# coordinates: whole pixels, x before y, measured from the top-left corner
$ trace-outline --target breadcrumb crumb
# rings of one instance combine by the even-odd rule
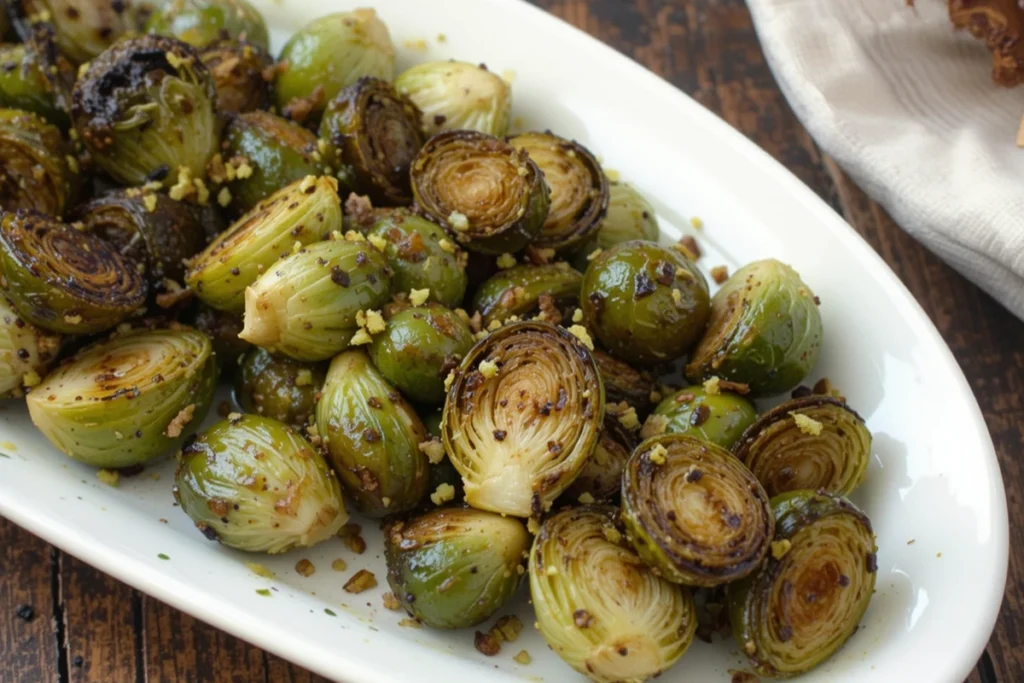
[[[800,431],[808,435],[815,436],[820,435],[823,427],[822,423],[808,416],[801,413],[792,412],[790,413]]]
[[[593,351],[595,347],[589,332],[583,325],[575,324],[568,328],[568,331],[580,340],[589,350]]]
[[[421,306],[429,299],[430,293],[429,287],[424,289],[412,289],[409,294],[409,300],[415,308]]]
[[[97,478],[103,483],[112,487],[118,487],[120,476],[117,470],[101,469],[96,472]]]
[[[496,265],[501,269],[508,269],[517,265],[517,260],[511,253],[503,253],[496,259]]]
[[[454,499],[455,495],[455,488],[451,484],[441,483],[437,488],[430,496],[431,501],[436,505],[440,506]]]

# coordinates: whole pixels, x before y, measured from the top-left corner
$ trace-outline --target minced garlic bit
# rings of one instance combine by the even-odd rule
[[[701,230],[705,225],[700,217],[695,216],[690,219],[690,223],[693,228],[697,230]]]
[[[430,496],[431,501],[436,505],[440,506],[454,499],[455,495],[455,488],[451,484],[445,483],[440,483],[437,488]]]
[[[492,320],[487,327],[487,331],[492,332],[490,331],[495,331],[501,328],[502,324],[501,320]]]
[[[422,306],[428,299],[430,295],[430,291],[429,287],[424,289],[412,289],[409,294],[409,302],[415,307]]]
[[[66,314],[63,316],[65,322],[72,325],[76,325],[82,322],[82,316],[77,314],[71,315]]]
[[[347,570],[347,562],[343,559],[339,558],[332,561],[331,566],[332,570],[339,572]]]
[[[440,248],[444,251],[448,253],[455,254],[457,251],[456,245],[446,238],[442,238],[438,243]]]
[[[802,413],[790,412],[791,415],[800,431],[811,436],[817,436],[821,433],[823,426],[820,422]]]
[[[595,500],[594,496],[589,492],[584,492],[578,497],[578,501],[582,504],[586,505],[593,504]]]
[[[453,229],[462,232],[466,231],[470,227],[468,218],[466,215],[459,212],[452,212],[448,217],[448,222]]]
[[[704,391],[709,395],[718,395],[721,393],[720,386],[720,377],[714,376],[705,381],[703,384]]]
[[[305,577],[309,577],[315,573],[315,565],[309,560],[304,558],[299,560],[295,566],[296,572]]]
[[[152,194],[146,194],[143,198],[143,203],[148,213],[152,213],[156,210],[157,206],[157,199],[156,195]]]
[[[247,160],[245,160],[235,167],[235,174],[238,179],[245,179],[251,177],[253,172],[253,168],[249,164]]]
[[[176,438],[182,434],[184,427],[192,421],[195,409],[195,404],[189,404],[182,409],[171,421],[168,425],[165,431],[165,435],[170,438]]]
[[[313,379],[311,370],[307,368],[303,368],[298,371],[295,380],[295,385],[300,387],[312,384]]]
[[[511,253],[503,253],[496,259],[496,265],[501,269],[508,269],[517,265],[517,260]]]
[[[389,243],[385,238],[375,234],[370,234],[367,238],[371,245],[379,252],[384,253]]]
[[[494,377],[498,374],[499,370],[497,363],[490,360],[485,360],[480,363],[478,367],[479,372],[487,379],[490,379]]]
[[[254,562],[246,562],[245,564],[247,568],[255,574],[262,577],[271,579],[276,578],[276,574],[264,565]]]
[[[576,308],[574,311],[571,319],[573,323],[581,323],[583,320],[583,314],[581,308]]]
[[[614,526],[609,524],[602,527],[602,532],[606,540],[612,543],[617,544],[622,540],[622,533]]]
[[[595,347],[589,332],[586,327],[578,324],[574,324],[568,328],[568,331],[580,340],[589,350],[593,351]]]
[[[773,558],[780,561],[789,551],[792,545],[789,539],[784,539],[779,541],[775,541],[771,543],[771,550]]]
[[[232,195],[229,188],[225,186],[221,188],[217,196],[217,202],[220,207],[225,208],[231,203],[232,199]]]
[[[419,620],[412,618],[406,617],[399,621],[399,626],[406,628],[413,628],[418,629],[422,628],[422,624]]]
[[[97,471],[96,475],[99,480],[105,484],[112,487],[117,487],[119,484],[119,473],[115,470],[101,469]]]
[[[347,230],[344,235],[344,240],[350,242],[366,242],[367,240],[365,236],[361,233],[355,230]]]
[[[39,385],[42,381],[42,379],[38,373],[34,370],[30,370],[24,374],[22,378],[22,382],[25,387],[30,388]]]
[[[668,454],[667,450],[662,444],[658,443],[649,451],[648,457],[650,461],[657,465],[661,465],[665,464],[666,460],[665,456]]]
[[[648,417],[641,430],[640,435],[642,439],[650,438],[664,434],[667,428],[669,421],[668,417],[664,415],[653,414]]]
[[[620,424],[625,428],[629,430],[635,430],[641,427],[635,408],[633,406],[629,406],[626,410],[617,415],[617,418]]]
[[[382,598],[383,604],[385,608],[392,611],[396,611],[401,609],[401,603],[398,597],[391,591],[383,593]]]
[[[586,257],[588,261],[592,261],[598,257],[603,251],[601,248],[597,248],[589,254]]]
[[[445,458],[445,452],[443,444],[438,438],[433,438],[418,444],[418,449],[426,455],[430,463],[435,465],[440,463]]]
[[[371,334],[377,334],[385,331],[386,327],[386,323],[380,311],[374,310],[367,310],[365,313],[365,329]]]
[[[532,661],[531,657],[527,650],[522,650],[513,657],[514,661],[522,665],[529,665]]]
[[[350,345],[355,346],[365,345],[372,343],[373,339],[367,332],[365,328],[360,328],[353,336],[350,341]]]
[[[375,575],[371,572],[365,569],[361,569],[352,576],[345,584],[343,588],[346,592],[356,594],[364,592],[377,586],[377,581]]]

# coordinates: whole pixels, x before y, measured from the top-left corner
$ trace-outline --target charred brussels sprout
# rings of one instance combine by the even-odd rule
[[[411,166],[412,189],[418,206],[427,217],[446,228],[456,240],[472,251],[495,255],[520,250],[540,234],[548,213],[549,193],[542,173],[527,154],[496,138],[472,131],[452,131],[433,136],[423,147]]]
[[[259,110],[267,106],[269,99],[269,85],[263,75],[264,70],[270,65],[270,59],[262,49],[252,44],[229,40],[214,43],[205,47],[200,50],[200,58],[211,74],[217,94],[218,110],[223,114],[235,114]]]
[[[786,678],[811,670],[833,655],[856,630],[873,594],[877,574],[876,546],[870,521],[863,513],[842,497],[797,490],[772,499],[772,507],[777,521],[774,548],[784,548],[786,552],[774,552],[758,572],[728,588],[728,607],[734,636],[758,674],[775,678]]]
[[[334,536],[347,520],[340,487],[321,455],[296,432],[283,423],[262,416],[238,415],[216,423],[181,450],[175,477],[174,496],[184,511],[206,537],[238,550],[251,552],[282,553],[297,548],[311,547]]]
[[[426,492],[429,462],[418,446],[427,440],[426,430],[412,407],[384,379],[362,351],[352,350],[339,355],[332,361],[316,412],[316,423],[319,435],[324,438],[329,456],[341,480],[364,514],[377,517],[409,510],[415,507]]]
[[[0,295],[0,398],[17,397],[23,395],[23,388],[35,385],[56,357],[60,347],[60,337],[23,320],[8,300]]]
[[[99,166],[118,182],[128,185],[140,185],[158,177],[169,187],[179,182],[202,182],[207,163],[217,150],[220,142],[220,126],[216,113],[216,91],[208,70],[192,47],[171,38],[151,35],[119,42],[93,61],[76,83],[73,94],[72,117],[76,130]]]
[[[480,312],[485,326],[494,321],[503,322],[514,315],[522,318],[540,311],[545,312],[545,317],[573,310],[579,300],[582,275],[567,264],[562,262],[542,265],[520,265],[498,271],[480,286],[475,293],[472,306],[474,310]],[[543,306],[541,300],[547,296]]]
[[[473,334],[468,325],[449,309],[437,304],[424,307],[409,308],[394,315],[387,322],[387,329],[381,334],[375,335],[370,348],[370,354],[374,364],[385,378],[403,392],[405,396],[416,402],[429,405],[440,405],[445,399],[444,381],[450,371],[457,367],[474,344]]]
[[[75,73],[69,63],[57,56],[51,61],[30,45],[0,45],[0,107],[22,110],[36,114],[60,129],[66,130],[69,126],[70,89],[65,90],[65,83],[73,83]]]
[[[235,397],[245,411],[283,422],[297,429],[303,428],[314,414],[317,396],[320,392],[326,376],[326,367],[320,364],[303,363],[271,354],[263,349],[256,348],[247,353],[241,363],[235,382]]]
[[[96,467],[121,468],[143,464],[173,449],[200,424],[212,400],[216,379],[216,364],[209,338],[193,329],[175,325],[168,329],[138,330],[126,332],[85,348],[56,368],[27,396],[28,408],[33,423],[58,449],[75,459]]]
[[[707,330],[692,354],[686,369],[686,376],[695,383],[716,375],[732,381],[747,384],[754,397],[777,395],[793,389],[807,376],[817,360],[823,333],[816,297],[791,267],[772,259],[749,264],[732,275],[713,298],[711,318]]]
[[[249,343],[238,338],[243,328],[242,315],[223,312],[203,304],[199,303],[194,315],[193,325],[211,339],[216,354],[223,368],[235,367],[241,360],[241,356],[246,353],[252,348]]]
[[[334,179],[307,177],[275,193],[233,224],[226,233],[214,240],[205,250],[190,261],[186,281],[199,298],[212,307],[232,313],[242,313],[245,308],[245,290],[266,270],[291,251],[296,241],[305,246],[321,240],[342,227],[341,210]]]
[[[57,217],[61,216],[71,200],[77,179],[69,166],[70,150],[65,144],[58,129],[34,114],[10,109],[0,109],[0,209],[7,211],[29,209]]]
[[[412,102],[397,93],[388,82],[375,78],[362,78],[340,91],[327,107],[320,127],[320,137],[330,145],[327,159],[338,171],[339,180],[351,190],[370,197],[375,203],[392,206],[409,204],[412,198],[409,181],[409,167],[423,143],[420,127],[420,112]]]
[[[551,648],[574,669],[599,682],[644,681],[669,668],[686,652],[696,631],[697,619],[693,599],[687,590],[664,580],[640,561],[618,526],[616,509],[610,507],[586,506],[563,511],[546,520],[532,546],[529,565],[530,591],[539,630]]]
[[[755,406],[747,399],[737,394],[725,392],[710,394],[701,386],[688,386],[667,397],[658,405],[649,419],[650,424],[656,422],[664,425],[664,431],[670,433],[684,433],[730,450],[757,417]]]
[[[652,438],[640,444],[627,463],[622,484],[623,519],[639,555],[669,580],[693,586],[712,587],[737,580],[752,573],[765,557],[772,539],[774,524],[767,494],[750,472],[726,450],[688,435],[670,434]]]
[[[333,240],[314,244],[287,256],[275,264],[245,291],[245,326],[240,336],[251,343],[302,361],[326,360],[348,347],[360,326],[360,314],[366,310],[381,307],[388,299],[391,277],[384,257],[367,242]]]
[[[408,612],[429,626],[437,628],[464,628],[479,624],[495,613],[515,592],[521,581],[525,556],[529,549],[530,537],[520,520],[469,508],[449,508],[435,510],[409,520],[393,522],[385,530],[385,548],[389,584]]]
[[[224,39],[244,40],[265,51],[269,50],[269,36],[263,17],[247,0],[171,0],[151,14],[145,26],[147,32],[170,36],[199,48]]]
[[[50,34],[61,52],[77,64],[86,62],[96,57],[133,28],[133,16],[132,3],[124,0],[31,0],[7,0],[17,33],[24,41],[28,41],[43,31]]]
[[[597,231],[606,212],[609,200],[609,188],[608,181],[595,157],[584,147],[578,143],[561,138],[550,133],[527,133],[510,139],[510,144],[521,151],[525,151],[542,172],[550,193],[550,208],[542,230],[534,242],[537,246],[561,250],[581,243]]]
[[[616,417],[606,413],[603,427],[594,451],[581,472],[561,497],[568,505],[586,501],[588,493],[593,502],[608,502],[618,497],[621,487],[622,474],[626,463],[638,442],[633,433],[622,425]]]
[[[654,364],[674,360],[686,354],[703,333],[711,311],[707,282],[691,261],[674,250],[665,248],[651,242],[634,241],[623,243],[602,253],[595,258],[584,275],[581,296],[582,311],[588,326],[612,355],[624,361],[640,364]]]
[[[872,438],[861,417],[844,403],[834,398],[822,396],[809,396],[784,403],[765,413],[748,429],[734,449],[736,456],[745,463],[772,496],[800,489],[816,490],[845,496],[855,490],[864,479],[870,459]]]
[[[0,273],[3,277],[3,288],[17,309],[28,321],[52,331],[71,334],[87,334],[107,330],[139,310],[145,302],[145,283],[134,265],[126,260],[107,242],[42,215],[30,212],[4,213],[0,219]]]
[[[640,416],[645,416],[650,411],[652,403],[651,397],[656,388],[654,377],[648,372],[634,368],[628,364],[618,360],[603,351],[595,351],[593,355],[599,369],[605,390],[606,399],[608,403],[615,403],[624,402],[633,407]]]
[[[485,338],[471,350],[454,377],[446,400],[442,432],[446,451],[464,480],[467,502],[478,508],[521,517],[541,516],[582,471],[597,442],[604,416],[604,398],[600,378],[591,354],[577,338],[562,329],[540,321],[509,324]]]
[[[436,61],[416,65],[399,75],[395,81],[395,88],[419,107],[423,114],[423,127],[429,136],[444,130],[472,130],[498,137],[505,137],[509,128],[512,100],[511,88],[501,77],[487,70],[486,66],[454,61]]]
[[[322,113],[326,105],[343,89],[364,77],[378,78],[385,81],[393,81],[395,69],[395,50],[387,28],[372,9],[357,9],[350,12],[335,13],[316,19],[295,33],[284,46],[278,61],[286,67],[278,73],[274,88],[277,108],[292,118],[302,119],[310,115],[317,117]]]

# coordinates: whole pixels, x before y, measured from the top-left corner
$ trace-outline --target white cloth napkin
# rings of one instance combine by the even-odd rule
[[[914,9],[902,0],[747,0],[760,38],[777,80],[796,113],[815,139],[904,229],[1009,308],[1016,315],[1024,319],[1024,149],[1014,144],[1024,107],[1024,85],[1014,89],[1001,88],[991,80],[991,57],[987,49],[964,32],[955,32],[948,19],[945,0],[918,0]]]

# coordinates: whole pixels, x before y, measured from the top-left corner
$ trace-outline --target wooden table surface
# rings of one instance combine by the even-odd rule
[[[756,142],[797,175],[849,221],[881,255],[926,310],[953,351],[978,398],[1000,457],[1011,519],[1011,552],[1009,578],[1001,615],[990,645],[969,679],[970,683],[1024,682],[1024,637],[1019,616],[1024,598],[1024,474],[1020,468],[1024,449],[1024,324],[909,237],[820,151],[790,110],[767,67],[743,0],[532,0],[558,16],[596,36],[675,84]],[[127,587],[0,518],[0,683],[69,682],[309,682],[324,680]],[[31,605],[32,617],[17,614],[21,605]]]

